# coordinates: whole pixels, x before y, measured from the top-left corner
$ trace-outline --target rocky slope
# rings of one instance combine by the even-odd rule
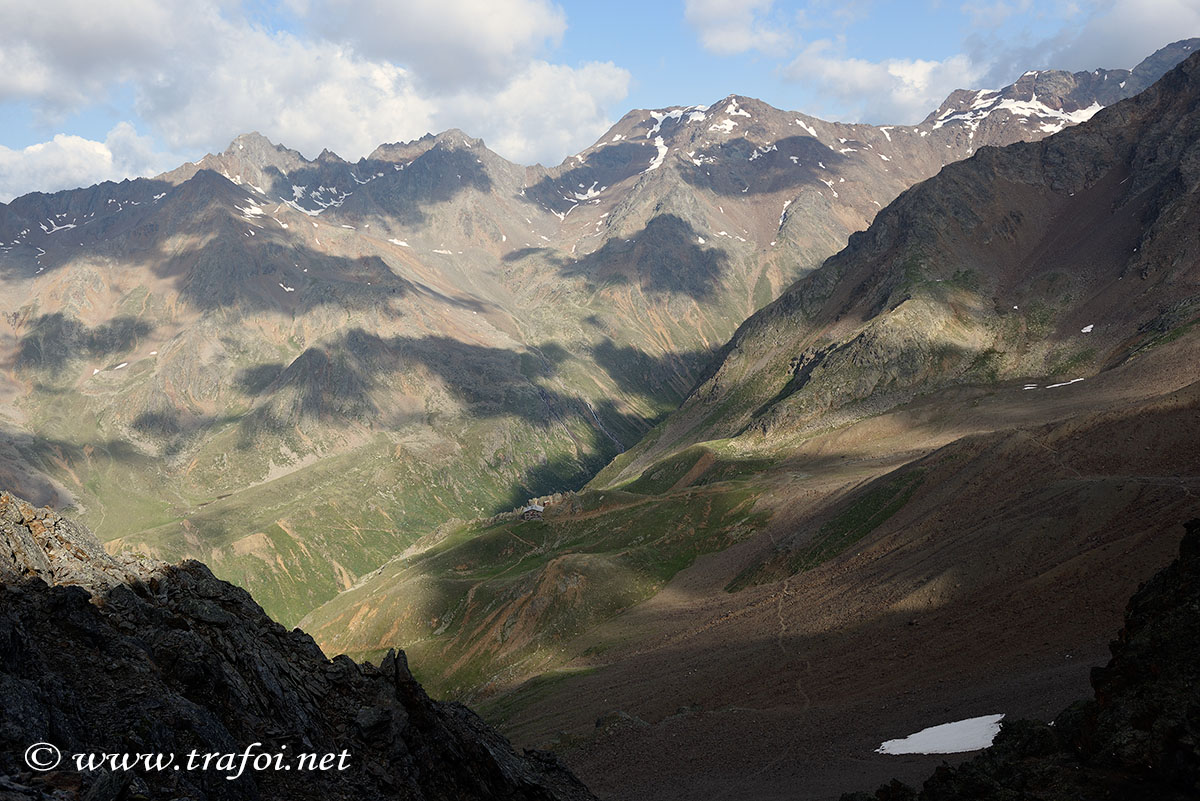
[[[1051,724],[1026,720],[1005,722],[992,746],[962,766],[939,768],[918,791],[897,781],[884,786],[869,796],[864,793],[843,796],[843,801],[937,801],[1024,798],[1070,801],[1077,799],[1189,799],[1200,795],[1200,752],[1198,748],[1200,699],[1200,519],[1189,522],[1178,559],[1140,588],[1127,605],[1125,623],[1111,647],[1113,657],[1105,667],[1092,670],[1093,699],[1077,703],[1059,714]]]
[[[378,667],[357,664],[344,657],[329,661],[304,632],[286,630],[268,618],[246,592],[217,579],[198,561],[172,565],[127,557],[108,557],[86,528],[0,492],[0,707],[0,797],[7,799],[87,799],[94,801],[141,798],[235,799],[281,798],[526,799],[588,799],[594,797],[547,753],[516,754],[506,741],[463,706],[433,702],[410,675],[403,652],[390,652]],[[240,753],[253,742],[259,753],[285,754],[289,761],[298,753],[349,753],[345,769],[245,771],[189,768],[80,771],[71,765],[71,754],[168,754],[184,764],[187,753]],[[60,768],[34,774],[22,761],[26,748],[39,741],[52,743],[68,756]]]
[[[1024,379],[1032,392],[1097,375],[1185,333],[1195,321],[1200,302],[1194,291],[1200,255],[1192,232],[1200,216],[1196,201],[1198,61],[1194,55],[1144,93],[1099,112],[1092,120],[1037,143],[983,150],[902,195],[842,251],[740,327],[717,361],[710,376],[663,426],[601,475],[609,483],[632,479],[663,455],[703,441],[733,438],[743,450],[770,450],[792,439],[954,384]]]
[[[104,541],[170,559],[199,555],[219,574],[250,588],[271,613],[291,624],[447,520],[484,518],[534,495],[578,487],[679,403],[737,324],[842,245],[902,190],[988,143],[1034,138],[1137,85],[1098,88],[1075,76],[1044,74],[1003,91],[1003,101],[972,116],[881,128],[830,123],[735,96],[702,108],[631,112],[598,143],[554,169],[513,165],[458,130],[381,148],[353,165],[326,151],[312,161],[255,135],[240,136],[227,150],[159,177],[48,195],[28,195],[0,208],[0,435],[1,473],[36,501],[74,506]],[[1155,55],[1163,69],[1188,44]]]

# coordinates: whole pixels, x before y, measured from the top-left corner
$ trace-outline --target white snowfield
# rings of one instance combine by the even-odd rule
[[[662,164],[664,159],[668,152],[668,148],[665,144],[662,136],[656,136],[654,142],[657,153],[647,169],[642,173],[648,173],[659,168]]]
[[[983,749],[991,745],[1000,728],[1004,713],[972,718],[930,727],[904,738],[884,741],[875,753],[896,755],[903,754],[943,754],[960,753]]]
[[[975,102],[965,111],[948,110],[935,120],[933,128],[937,129],[950,122],[963,122],[973,131],[977,129],[981,121],[994,112],[1005,110],[1016,116],[1029,117],[1040,117],[1050,121],[1042,122],[1042,131],[1051,133],[1059,131],[1068,126],[1086,121],[1102,108],[1098,102],[1094,102],[1091,106],[1071,112],[1067,112],[1052,108],[1039,101],[1034,93],[1029,101],[1010,99],[999,99],[999,94],[993,90],[977,91]]]

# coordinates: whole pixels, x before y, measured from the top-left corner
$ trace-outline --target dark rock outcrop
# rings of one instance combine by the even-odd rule
[[[591,799],[591,794],[549,754],[528,751],[522,755],[465,706],[431,701],[410,673],[403,652],[390,652],[378,667],[341,657],[328,661],[309,636],[298,630],[288,631],[267,617],[247,592],[215,578],[201,562],[176,565],[109,556],[85,528],[5,494],[0,494],[0,773],[0,799],[270,799]],[[241,754],[253,743],[253,754],[283,754],[285,769],[247,770],[234,780],[237,769],[188,769],[188,753]],[[171,754],[175,762],[165,770],[77,770],[72,754]],[[39,741],[55,744],[65,757],[56,770],[36,773],[25,764],[25,749]],[[326,770],[302,770],[296,760],[300,754],[338,754]]]
[[[925,782],[920,792],[895,780],[872,794],[843,795],[843,801],[955,801],[996,801],[1014,799],[1121,801],[1179,801],[1200,797],[1200,519],[1189,522],[1178,559],[1144,584],[1128,603],[1124,626],[1111,646],[1113,656],[1107,666],[1093,669],[1091,680],[1096,697],[1070,706],[1050,724],[1025,720],[1004,723],[994,745],[960,767],[942,766]]]

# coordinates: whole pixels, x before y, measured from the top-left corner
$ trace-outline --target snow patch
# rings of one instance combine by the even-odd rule
[[[896,755],[903,754],[941,754],[960,753],[982,749],[991,745],[1000,728],[1000,722],[1004,717],[1003,713],[973,718],[926,728],[907,737],[883,742],[875,753]]]
[[[657,169],[661,166],[669,149],[665,144],[662,136],[656,136],[654,143],[657,149],[657,153],[647,169],[642,172],[644,174]]]
[[[742,109],[740,109],[736,100],[731,98],[729,103],[725,109],[724,113],[731,116],[740,116],[751,117],[750,113]]]
[[[793,121],[800,126],[814,138],[818,138],[816,130],[811,126],[805,123],[801,120],[797,118]]]

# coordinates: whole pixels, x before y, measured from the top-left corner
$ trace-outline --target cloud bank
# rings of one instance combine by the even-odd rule
[[[628,95],[630,73],[609,62],[557,65],[541,57],[560,40],[566,24],[564,12],[545,0],[370,0],[349,4],[347,0],[288,0],[292,25],[277,30],[255,22],[241,3],[227,0],[47,0],[32,8],[0,6],[0,102],[28,102],[40,118],[53,124],[123,87],[131,88],[140,128],[162,144],[160,152],[145,152],[151,144],[128,123],[113,129],[103,143],[64,135],[23,150],[0,150],[0,200],[34,187],[47,191],[170,168],[180,162],[176,154],[221,150],[237,134],[254,129],[311,157],[326,147],[353,161],[383,142],[407,140],[450,127],[464,127],[512,161],[553,163],[594,141],[611,124],[605,110]],[[136,155],[124,143],[131,138],[139,143]]]

